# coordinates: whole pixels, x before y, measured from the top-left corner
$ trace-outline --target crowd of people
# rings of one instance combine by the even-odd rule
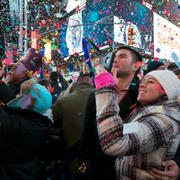
[[[100,64],[96,65],[95,79],[88,74],[81,73],[76,81],[69,84],[59,72],[55,71],[51,72],[48,79],[34,78],[33,74],[43,65],[43,58],[37,50],[30,48],[26,54],[17,62],[12,67],[8,72],[1,71],[0,94],[0,137],[1,141],[0,146],[0,179],[5,180],[23,179],[26,180],[100,180],[131,179],[135,180],[160,179],[169,179],[174,180],[180,178],[180,78],[179,80],[180,70],[174,63],[167,64],[160,61],[151,60],[141,67],[143,59],[139,53],[131,47],[127,46],[121,46],[116,50],[111,71],[110,73]]]

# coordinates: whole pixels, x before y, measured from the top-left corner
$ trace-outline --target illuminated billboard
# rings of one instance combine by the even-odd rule
[[[82,16],[82,12],[78,12],[80,13],[77,13],[71,16],[68,21],[68,24],[66,36],[67,47],[70,55],[75,53],[76,52],[81,52],[82,50],[82,41],[83,33]]]
[[[153,42],[153,23],[152,19],[153,15],[151,11],[140,3],[136,1],[125,1],[119,0],[121,1],[116,1],[114,11],[114,41],[119,43],[131,45],[145,50],[148,51],[150,47]]]
[[[149,8],[150,9],[154,12],[165,18],[176,25],[180,25],[179,23],[180,21],[180,0],[166,0],[168,1],[160,0],[157,1],[153,0],[142,0],[142,4]]]
[[[68,13],[75,9],[79,6],[79,7],[87,2],[85,1],[87,0],[68,0],[66,8],[66,10]]]
[[[142,43],[141,34],[137,26],[131,22],[127,22],[123,19],[119,19],[118,17],[114,16],[114,42],[118,42],[118,43],[130,45],[135,47],[142,48]]]
[[[177,63],[180,63],[180,28],[179,28],[170,22],[158,15],[159,14],[154,13],[154,56],[160,58],[164,58]]]
[[[132,45],[139,48],[149,51],[150,46],[153,42],[153,13],[147,8],[137,1],[127,1],[119,0],[111,1],[113,0],[99,1],[95,1],[91,0],[86,2],[86,7],[81,11],[82,17],[79,11],[75,12],[75,15],[71,16],[62,23],[60,34],[60,50],[63,57],[73,54],[74,52],[78,52],[82,49],[81,44],[82,37],[87,37],[93,41],[97,47],[101,48],[108,44],[110,48],[111,47],[115,47],[113,43],[119,43]],[[89,49],[93,48],[89,42],[88,43]],[[132,36],[128,34],[133,28]]]

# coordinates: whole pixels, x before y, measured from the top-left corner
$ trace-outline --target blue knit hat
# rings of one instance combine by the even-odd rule
[[[50,107],[51,109],[52,103],[52,97],[49,91],[43,86],[39,84],[34,84],[27,92],[27,93],[22,96],[24,97],[20,97],[15,99],[8,104],[8,106],[15,108],[28,109],[32,110],[33,111],[37,112],[41,114],[44,114]],[[32,105],[32,98],[34,98],[36,104]]]
[[[32,108],[32,110],[41,114],[45,113],[52,105],[52,97],[49,91],[43,86],[39,84],[34,84],[36,85],[33,85],[29,92],[29,93],[32,97],[36,99],[36,103],[35,104]]]

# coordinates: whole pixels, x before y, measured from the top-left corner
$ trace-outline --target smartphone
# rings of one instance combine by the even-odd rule
[[[102,57],[100,57],[99,63],[109,72],[111,72],[112,67],[115,55],[115,53],[113,52],[111,52],[106,55]]]

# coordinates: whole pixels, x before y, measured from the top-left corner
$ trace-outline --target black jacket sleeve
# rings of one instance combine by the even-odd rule
[[[94,180],[99,179],[107,180],[111,179],[115,179],[115,167],[114,169],[115,158],[107,155],[101,150],[101,146],[100,146],[97,128],[96,119],[96,107],[95,96],[94,92],[90,94],[90,95],[87,103],[85,117],[84,127],[81,140],[81,146],[80,150],[81,156],[82,158],[90,163],[91,169],[93,173],[92,172],[92,176]]]
[[[174,159],[180,169],[180,145],[179,145],[178,149],[174,158]]]
[[[80,150],[83,157],[88,159],[92,157],[92,154],[96,145],[96,142],[98,145],[98,137],[96,127],[96,110],[95,97],[94,92],[89,95],[89,96],[86,107],[85,116],[84,126],[83,128],[81,142],[81,146]]]

